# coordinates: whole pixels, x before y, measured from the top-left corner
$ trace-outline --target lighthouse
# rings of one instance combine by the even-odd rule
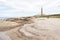
[[[41,7],[41,16],[43,16],[43,7]]]

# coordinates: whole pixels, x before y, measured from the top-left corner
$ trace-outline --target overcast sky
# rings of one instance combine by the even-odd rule
[[[30,16],[38,14],[40,14],[40,10],[41,12],[40,8],[43,7],[44,14],[59,14],[60,12],[60,0],[0,0],[0,17],[19,17],[26,16]]]

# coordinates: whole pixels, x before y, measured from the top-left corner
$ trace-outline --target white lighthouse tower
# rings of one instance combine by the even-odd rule
[[[43,16],[43,7],[41,7],[41,16]]]

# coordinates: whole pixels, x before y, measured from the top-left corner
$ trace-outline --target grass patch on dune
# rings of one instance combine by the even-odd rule
[[[44,16],[38,15],[34,17],[41,18],[46,18],[44,17],[49,18],[60,18],[60,14],[56,14],[52,15],[42,15]]]
[[[55,18],[60,18],[60,15],[49,15],[46,17]]]

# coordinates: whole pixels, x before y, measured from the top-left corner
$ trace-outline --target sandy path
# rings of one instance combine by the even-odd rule
[[[42,40],[60,40],[60,18],[49,18],[48,20],[47,18],[37,18],[37,19],[34,19],[34,21],[35,23],[32,24],[27,24],[23,26],[23,28],[19,30],[24,33],[25,35],[29,37],[33,37],[33,36],[40,36],[40,38],[43,38]],[[44,35],[46,36],[44,37]],[[45,39],[46,38],[46,39]]]

